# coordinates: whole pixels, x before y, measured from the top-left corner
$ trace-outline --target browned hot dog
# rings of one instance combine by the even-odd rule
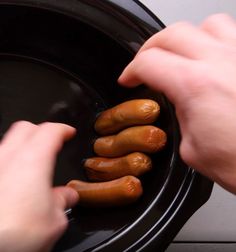
[[[152,168],[152,161],[148,156],[144,154],[139,152],[135,152],[123,157],[117,158],[111,158],[95,157],[87,159],[84,164],[88,178],[92,181],[107,181],[122,177],[127,175],[140,176]]]
[[[162,130],[154,126],[147,125],[149,126],[138,126],[129,128],[122,131],[116,135],[102,137],[97,139],[94,144],[94,150],[97,155],[105,157],[117,157],[125,155],[129,153],[136,152],[154,153],[160,150],[165,146],[167,139],[166,133]]]
[[[124,128],[136,125],[141,125],[150,124],[154,122],[157,118],[160,112],[160,108],[158,104],[154,101],[149,99],[136,99],[138,100],[133,100],[122,103],[116,106],[101,113],[97,120],[95,124],[95,129],[99,134],[103,135],[107,135],[115,133]]]
[[[79,204],[84,206],[93,207],[104,207],[119,206],[126,205],[132,203],[138,199],[142,195],[143,189],[142,191],[142,186],[140,180],[135,177],[131,176],[126,176],[121,178],[107,182],[91,183],[81,181],[77,180],[73,180],[68,183],[67,186],[71,187],[77,191],[79,195]]]

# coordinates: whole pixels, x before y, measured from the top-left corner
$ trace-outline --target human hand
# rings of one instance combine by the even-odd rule
[[[53,171],[57,154],[62,147],[64,141],[69,139],[75,134],[75,130],[71,127],[63,124],[45,123],[39,125],[35,125],[28,122],[16,122],[9,130],[4,137],[0,145],[0,193],[1,197],[0,210],[1,221],[0,234],[0,251],[7,252],[17,251],[18,252],[49,251],[67,227],[67,219],[64,213],[65,208],[70,207],[76,203],[78,199],[78,195],[73,189],[66,187],[62,187],[52,188],[52,183]]]
[[[155,35],[146,42],[140,50],[135,58],[127,67],[119,78],[119,82],[123,85],[129,87],[134,87],[141,83],[144,83],[156,91],[163,92],[174,105],[179,123],[182,136],[180,151],[182,158],[186,163],[213,180],[231,192],[236,193],[236,114],[235,110],[236,106],[236,22],[231,18],[224,14],[212,15],[207,19],[198,27],[192,25],[187,23],[179,23],[172,25]]]

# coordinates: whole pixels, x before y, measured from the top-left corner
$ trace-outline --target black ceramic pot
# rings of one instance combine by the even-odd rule
[[[180,161],[179,152],[180,135],[173,107],[162,95],[154,93],[143,86],[130,90],[120,87],[116,81],[124,67],[128,64],[145,40],[155,33],[161,30],[165,26],[153,14],[137,1],[99,0],[2,0],[0,4],[0,109],[1,116],[0,131],[2,136],[12,122],[23,119],[38,123],[45,121],[65,122],[77,128],[79,133],[71,142],[67,143],[59,156],[56,169],[55,180],[56,185],[65,184],[71,179],[86,179],[81,163],[85,157],[93,156],[92,145],[96,135],[93,129],[93,125],[97,114],[104,109],[133,98],[151,98],[157,100],[160,104],[162,109],[161,116],[157,124],[168,133],[168,147],[160,153],[152,156],[154,167],[153,171],[141,178],[144,189],[144,196],[135,204],[127,207],[111,209],[92,209],[74,208],[70,216],[70,224],[68,230],[55,247],[55,251],[79,252],[84,251],[164,251],[186,221],[209,198],[213,184]]]

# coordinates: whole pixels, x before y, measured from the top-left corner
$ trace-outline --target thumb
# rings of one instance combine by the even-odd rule
[[[134,87],[142,83],[144,83],[152,89],[163,93],[167,96],[169,100],[175,104],[178,100],[182,99],[184,95],[187,95],[188,89],[185,84],[189,82],[189,77],[195,65],[193,60],[184,57],[162,49],[154,47],[141,52],[140,52],[134,59],[125,69],[117,81],[122,85],[128,87]]]
[[[79,196],[77,192],[73,189],[69,187],[63,186],[59,187],[57,187],[53,189],[53,193],[55,198],[56,203],[60,208],[64,210],[68,208],[70,208],[77,204],[78,200],[79,200]]]

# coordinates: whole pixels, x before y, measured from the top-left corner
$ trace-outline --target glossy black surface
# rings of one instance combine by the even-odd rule
[[[70,218],[70,223],[68,231],[55,247],[55,251],[137,251],[141,250],[152,251],[161,251],[165,249],[191,214],[207,200],[211,191],[212,183],[194,172],[183,164],[179,158],[178,151],[180,138],[178,127],[173,108],[162,95],[156,94],[144,87],[128,90],[119,86],[116,81],[119,75],[141,45],[149,36],[163,27],[162,23],[136,1],[111,1],[97,0],[91,1],[59,0],[55,1],[49,0],[9,0],[0,2],[0,112],[1,118],[0,131],[2,135],[13,121],[21,119],[29,120],[37,123],[48,120],[68,123],[78,129],[78,134],[72,141],[66,144],[58,159],[54,183],[58,185],[67,183],[72,178],[86,179],[81,163],[84,158],[92,155],[92,145],[96,135],[92,127],[97,114],[105,108],[133,98],[151,98],[157,100],[160,104],[162,109],[161,116],[157,124],[167,132],[169,141],[166,149],[159,154],[152,156],[154,164],[153,171],[142,177],[144,192],[142,199],[132,206],[118,209],[92,209],[74,208]]]

